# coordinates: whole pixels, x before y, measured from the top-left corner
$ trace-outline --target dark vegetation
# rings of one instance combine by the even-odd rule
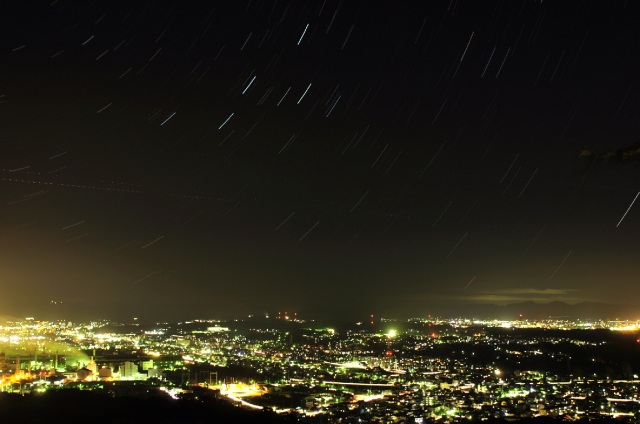
[[[130,396],[112,397],[107,394],[93,391],[83,391],[71,389],[67,389],[38,394],[23,395],[4,393],[0,394],[0,423],[51,424],[93,423],[98,424],[135,424],[143,423],[166,424],[182,423],[187,424],[212,423],[285,423],[289,421],[288,417],[281,417],[272,412],[246,410],[232,405],[224,400],[212,398],[188,399],[175,400],[158,393],[152,393],[146,397],[136,397]]]

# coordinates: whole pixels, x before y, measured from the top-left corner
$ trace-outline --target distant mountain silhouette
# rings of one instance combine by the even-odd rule
[[[516,319],[521,316],[525,319],[547,319],[551,318],[580,319],[623,319],[633,320],[640,319],[640,307],[631,305],[618,305],[593,302],[584,302],[572,304],[557,301],[546,303],[541,303],[530,301],[504,305],[484,304],[451,305],[432,308],[427,312],[434,316],[438,316],[450,318],[457,317],[491,319]]]

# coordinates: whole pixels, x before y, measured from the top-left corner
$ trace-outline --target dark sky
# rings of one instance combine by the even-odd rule
[[[174,319],[184,317],[224,317],[294,310],[302,317],[424,316],[437,306],[465,303],[539,301],[637,303],[640,307],[640,202],[632,204],[640,189],[638,129],[640,112],[640,4],[633,1],[272,1],[130,2],[57,0],[49,2],[4,1],[0,7],[0,312],[17,316]]]

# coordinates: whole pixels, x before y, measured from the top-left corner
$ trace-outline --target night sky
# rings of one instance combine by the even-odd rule
[[[273,1],[59,1],[2,1],[0,16],[0,314],[19,316],[165,319],[237,317],[294,310],[301,317],[427,316],[435,307],[481,303],[544,302],[640,304],[640,200],[640,139],[640,3],[629,1]]]

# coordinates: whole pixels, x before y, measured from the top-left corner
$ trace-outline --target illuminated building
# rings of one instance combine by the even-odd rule
[[[134,378],[138,376],[138,366],[134,363],[129,361],[125,361],[124,363],[120,365],[119,370],[119,374],[120,378],[129,379],[130,379]]]
[[[109,367],[103,367],[98,371],[98,375],[101,380],[108,380],[113,378],[113,373],[111,368]]]
[[[86,366],[87,369],[91,371],[93,375],[97,375],[98,373],[98,368],[93,356],[91,356]]]
[[[93,379],[93,372],[89,369],[85,367],[84,367],[80,369],[79,369],[76,374],[77,376],[77,380],[84,381],[89,381]]]

